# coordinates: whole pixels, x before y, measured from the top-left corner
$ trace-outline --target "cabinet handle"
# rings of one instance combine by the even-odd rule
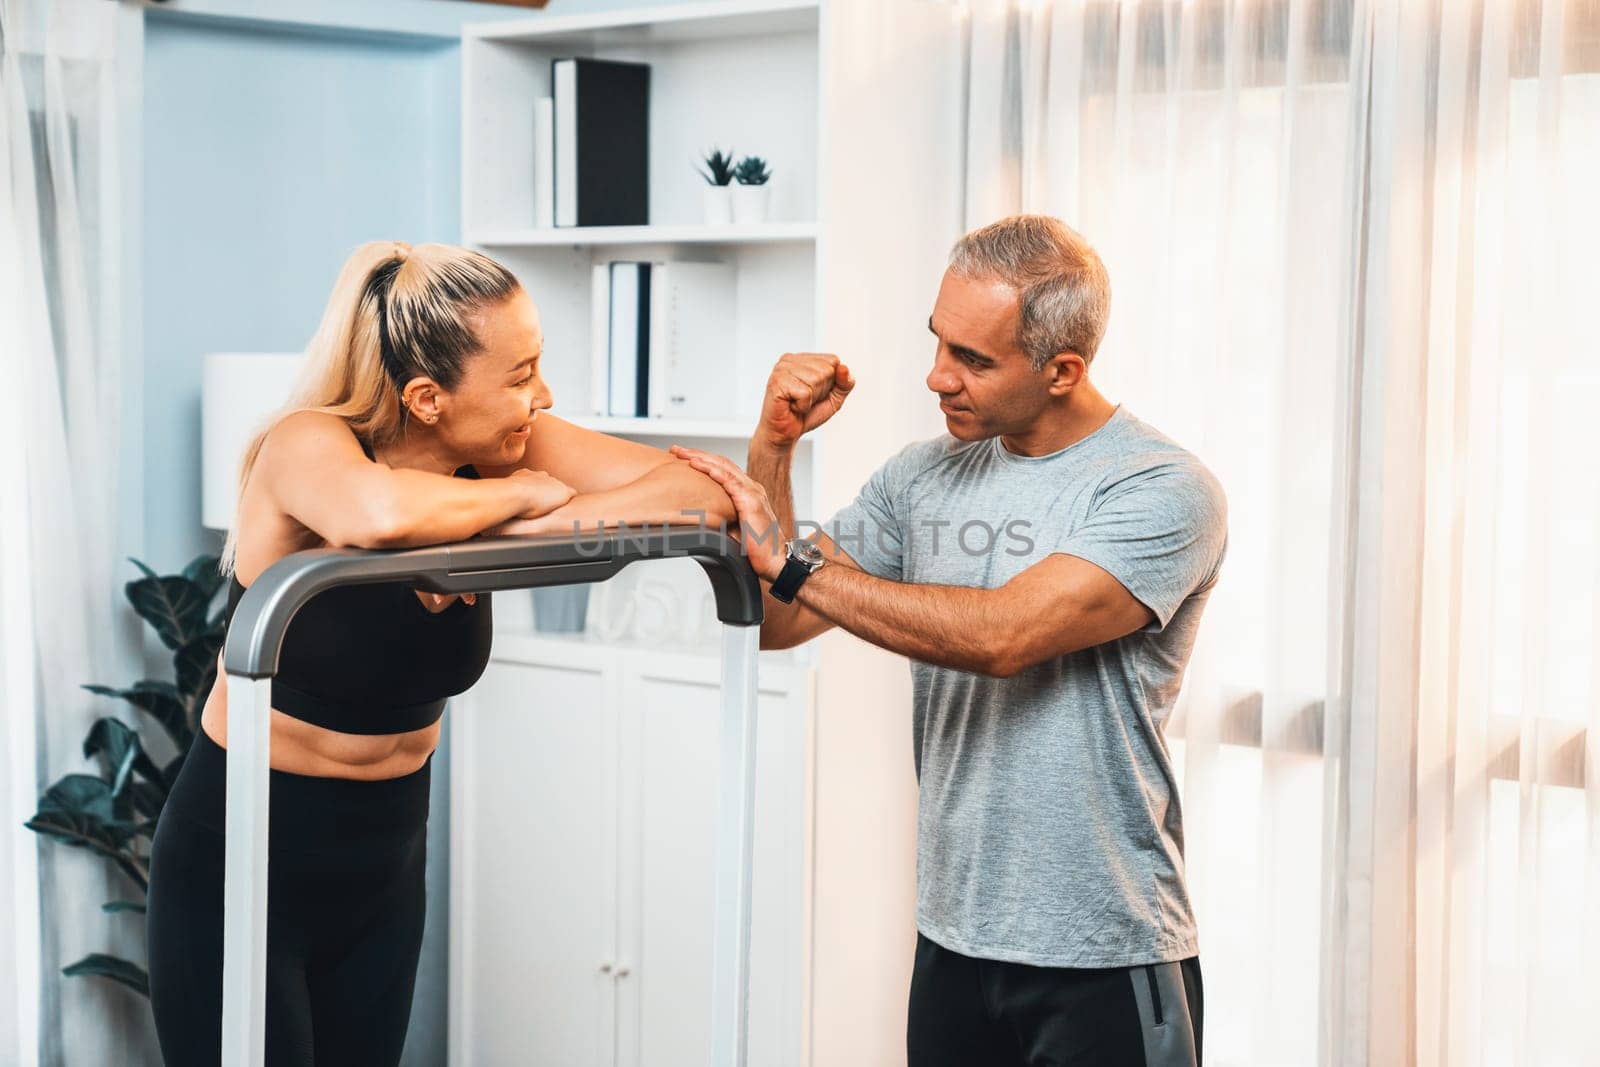
[[[613,965],[608,962],[606,963],[602,963],[599,967],[599,972],[602,974],[611,974],[613,970]]]
[[[630,970],[627,965],[617,966],[615,973],[617,978],[625,978],[629,976]]]

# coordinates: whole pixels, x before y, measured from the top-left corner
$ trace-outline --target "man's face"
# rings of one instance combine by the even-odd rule
[[[1020,305],[1018,291],[1003,282],[959,277],[946,271],[928,326],[938,340],[933,367],[926,379],[927,386],[938,395],[949,433],[958,439],[967,441],[1026,432],[1049,403],[1049,386],[1053,376],[1049,364],[1043,371],[1033,371],[1028,358],[1016,342]]]

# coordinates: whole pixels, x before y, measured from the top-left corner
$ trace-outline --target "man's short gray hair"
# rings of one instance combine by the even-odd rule
[[[1042,370],[1058,352],[1073,351],[1090,364],[1105,332],[1110,310],[1110,281],[1100,257],[1081,235],[1053,216],[1024,214],[1008,217],[968,233],[956,242],[949,258],[949,270],[964,278],[998,280],[1019,291],[1018,346],[1029,356],[1033,370]]]

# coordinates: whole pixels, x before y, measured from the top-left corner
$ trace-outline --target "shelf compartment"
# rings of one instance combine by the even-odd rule
[[[465,25],[463,34],[474,38],[573,48],[611,48],[817,31],[818,0],[714,0],[653,9],[646,8],[585,14],[542,16]]]
[[[489,248],[578,247],[656,245],[729,245],[775,243],[806,243],[816,241],[817,224],[808,222],[774,222],[762,224],[717,226],[697,225],[666,225],[511,229],[478,231],[469,235],[469,243]]]

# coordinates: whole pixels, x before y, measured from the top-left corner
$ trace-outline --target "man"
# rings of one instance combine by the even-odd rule
[[[773,370],[745,474],[721,456],[675,449],[722,485],[738,508],[744,552],[769,589],[762,647],[789,648],[835,626],[912,659],[915,757],[919,786],[917,944],[910,994],[907,1045],[911,1067],[1025,1064],[1192,1064],[1200,1062],[1202,1003],[1195,925],[1184,882],[1179,794],[1163,732],[1226,548],[1226,504],[1217,480],[1195,457],[1094,389],[1088,373],[1107,323],[1110,285],[1099,257],[1080,236],[1055,218],[1017,215],[968,234],[954,248],[928,325],[938,342],[927,386],[938,395],[949,433],[907,446],[882,466],[812,542],[795,541],[789,465],[796,440],[837,413],[855,383],[847,367],[831,354],[786,354]]]

